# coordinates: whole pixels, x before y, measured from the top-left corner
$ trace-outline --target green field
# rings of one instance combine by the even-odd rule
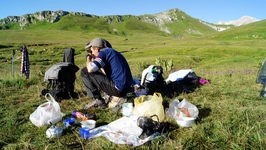
[[[150,32],[155,27],[144,28],[148,31],[136,30],[125,28],[125,33],[131,33],[130,36],[105,32],[91,31],[73,27],[73,30],[55,29],[63,26],[46,25],[40,29],[35,28],[24,30],[0,30],[0,115],[0,149],[7,149],[265,149],[266,145],[266,111],[265,98],[259,97],[262,86],[255,83],[262,63],[266,55],[266,20],[258,22],[217,33],[213,33],[208,30],[201,37],[191,35],[184,38],[176,38],[170,35],[165,35],[161,32]],[[51,126],[46,126],[39,128],[33,125],[29,119],[30,114],[41,104],[47,101],[40,98],[41,91],[48,85],[43,81],[45,71],[55,64],[63,60],[64,49],[71,47],[75,49],[75,63],[80,69],[84,67],[86,53],[84,46],[91,40],[99,36],[109,41],[114,49],[122,53],[129,63],[133,76],[140,79],[143,66],[154,65],[157,58],[166,61],[173,60],[173,66],[171,71],[165,71],[163,75],[165,80],[171,72],[183,69],[191,69],[201,78],[210,80],[211,84],[205,84],[196,88],[193,93],[181,93],[175,92],[170,96],[165,94],[163,98],[171,103],[174,99],[184,98],[189,102],[197,106],[199,110],[199,115],[194,125],[190,128],[179,127],[173,119],[165,119],[171,123],[171,130],[167,135],[137,147],[130,145],[121,145],[115,144],[103,137],[85,140],[80,137],[78,129],[64,129],[64,135],[58,139],[46,138],[46,130]],[[80,77],[80,70],[76,74],[75,91],[76,95],[70,99],[63,99],[59,104],[62,112],[70,114],[75,110],[95,115],[97,119],[97,126],[105,125],[123,116],[119,111],[113,114],[110,108],[104,109],[92,108],[85,112],[82,106],[92,101],[86,96],[86,92]],[[27,47],[29,52],[30,66],[30,77],[27,81],[28,88],[26,88],[25,76],[20,77],[21,54],[20,50],[24,43]],[[14,61],[14,81],[12,74],[12,50],[16,50]],[[64,127],[63,122],[59,122],[56,126]],[[64,119],[72,117],[68,115]]]

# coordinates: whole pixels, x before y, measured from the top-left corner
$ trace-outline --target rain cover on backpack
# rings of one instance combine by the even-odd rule
[[[74,92],[74,85],[76,77],[75,73],[79,70],[79,67],[74,64],[74,52],[75,50],[71,48],[66,48],[64,52],[64,55],[63,62],[58,63],[52,66],[45,72],[44,81],[45,82],[49,82],[47,85],[47,89],[42,90],[42,95],[45,95],[46,93],[50,93],[57,101],[58,97],[64,97],[66,98]]]
[[[75,74],[79,69],[80,68],[71,63],[65,62],[61,62],[54,65],[49,69],[45,72],[44,82],[48,82],[46,91],[43,93],[41,94],[49,93],[57,99],[59,95],[60,97],[65,96],[73,93],[74,91],[74,85],[76,77]]]

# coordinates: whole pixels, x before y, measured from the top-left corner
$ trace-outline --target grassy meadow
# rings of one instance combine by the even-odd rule
[[[124,36],[105,33],[56,30],[0,30],[0,107],[0,149],[7,149],[265,149],[266,145],[266,104],[265,98],[259,97],[262,86],[255,83],[262,63],[266,55],[265,31],[257,38],[240,39],[222,37],[230,33],[209,35],[205,37],[194,37],[178,39],[168,36],[163,36],[159,33],[145,33],[136,31],[130,36]],[[149,65],[155,65],[155,61],[159,58],[166,61],[173,60],[173,66],[171,71],[165,71],[163,75],[165,80],[170,73],[182,69],[191,69],[201,78],[210,80],[211,83],[200,86],[192,93],[180,93],[176,92],[163,98],[171,103],[175,99],[185,98],[189,102],[197,106],[200,114],[191,128],[179,127],[173,119],[165,119],[171,123],[171,131],[165,136],[136,147],[129,145],[121,145],[115,144],[103,137],[85,140],[80,137],[78,128],[65,129],[62,121],[56,124],[64,129],[64,134],[61,138],[46,138],[46,130],[51,126],[46,126],[39,128],[33,125],[29,119],[30,114],[34,112],[39,105],[47,101],[40,98],[41,90],[47,87],[44,81],[44,72],[53,65],[63,60],[64,49],[71,47],[75,49],[75,63],[80,69],[84,67],[86,53],[84,47],[89,41],[98,36],[109,41],[115,49],[123,54],[129,63],[133,76],[140,79],[142,68]],[[86,96],[86,92],[80,77],[80,70],[76,74],[75,91],[76,95],[69,99],[63,99],[59,104],[62,112],[70,114],[75,110],[95,115],[97,122],[96,126],[105,125],[123,116],[119,111],[112,115],[111,109],[92,108],[87,111],[83,110],[83,105],[88,104],[92,100]],[[20,77],[21,52],[19,51],[24,43],[27,47],[29,52],[30,66],[30,77],[27,81],[28,88],[26,88],[25,76]],[[14,81],[12,74],[12,50],[16,50],[14,61]],[[71,116],[64,116],[63,120]],[[82,120],[76,119],[77,123]]]

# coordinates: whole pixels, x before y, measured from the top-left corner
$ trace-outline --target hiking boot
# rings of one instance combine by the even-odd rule
[[[106,108],[106,105],[104,100],[102,99],[92,99],[94,100],[90,103],[86,105],[84,105],[83,109],[85,109],[85,110],[90,108],[93,107],[99,107],[103,109]]]
[[[112,95],[111,100],[108,104],[109,109],[110,108],[113,108],[118,104],[121,99],[120,97],[113,96]]]

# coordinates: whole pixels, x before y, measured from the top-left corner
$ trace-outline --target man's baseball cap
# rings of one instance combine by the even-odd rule
[[[103,39],[99,38],[97,38],[93,39],[87,46],[84,47],[86,48],[93,47],[91,46],[100,47],[105,47],[105,41]]]

